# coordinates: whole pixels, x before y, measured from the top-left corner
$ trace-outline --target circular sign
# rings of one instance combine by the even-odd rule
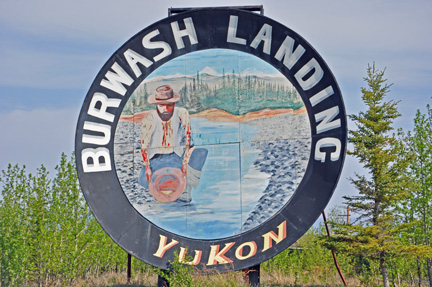
[[[86,97],[78,121],[75,146],[78,174],[85,198],[97,220],[113,240],[132,255],[159,268],[167,269],[170,261],[179,260],[205,270],[227,271],[244,269],[261,263],[287,248],[307,231],[324,209],[333,193],[341,172],[346,150],[346,116],[340,90],[328,66],[312,47],[298,34],[277,22],[261,15],[233,9],[195,9],[164,19],[141,31],[124,44],[108,61],[99,72]]]

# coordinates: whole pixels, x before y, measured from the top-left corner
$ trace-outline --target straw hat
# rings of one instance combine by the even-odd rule
[[[164,85],[157,88],[156,89],[156,94],[149,96],[148,101],[148,103],[153,104],[167,104],[177,102],[180,98],[180,94],[173,91],[172,87],[168,85]]]

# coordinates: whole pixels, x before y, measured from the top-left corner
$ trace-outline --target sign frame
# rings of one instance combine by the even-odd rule
[[[322,58],[309,43],[294,31],[267,17],[246,11],[223,8],[208,8],[189,11],[165,18],[145,28],[130,39],[114,53],[99,72],[91,86],[84,101],[77,124],[75,143],[77,171],[84,196],[96,219],[111,238],[126,251],[141,260],[158,268],[167,269],[170,261],[174,260],[174,251],[179,252],[180,260],[187,254],[193,257],[193,261],[188,263],[209,272],[215,269],[221,272],[244,269],[261,263],[271,258],[290,246],[308,230],[320,215],[331,198],[341,173],[345,156],[347,138],[347,121],[341,92],[331,71]],[[115,170],[114,153],[114,136],[121,112],[132,93],[147,76],[165,63],[180,56],[205,49],[231,49],[251,54],[267,62],[281,72],[296,88],[304,102],[311,126],[311,152],[306,172],[300,184],[289,202],[271,218],[264,223],[252,229],[231,237],[214,239],[197,239],[184,237],[165,230],[152,223],[135,210],[123,192]]]

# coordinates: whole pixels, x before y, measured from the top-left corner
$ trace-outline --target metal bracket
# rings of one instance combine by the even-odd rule
[[[254,6],[235,6],[215,7],[201,7],[181,8],[168,8],[168,16],[172,16],[174,14],[185,12],[197,9],[204,9],[219,8],[232,9],[236,9],[254,12],[259,11],[261,15],[264,15],[264,10],[263,5],[256,5]]]

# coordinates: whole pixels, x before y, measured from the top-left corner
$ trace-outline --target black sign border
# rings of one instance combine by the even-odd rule
[[[236,242],[234,246],[226,252],[225,256],[233,260],[232,264],[198,265],[201,269],[223,271],[244,269],[265,261],[287,248],[305,233],[321,214],[331,197],[339,179],[345,157],[346,143],[346,114],[340,90],[332,73],[325,62],[306,40],[290,29],[267,17],[250,12],[232,9],[199,9],[174,15],[153,24],[136,34],[114,53],[97,75],[86,96],[78,119],[75,143],[77,169],[81,187],[86,200],[96,219],[111,238],[126,251],[141,260],[159,268],[166,269],[173,258],[173,251],[183,247],[189,249],[189,254],[193,256],[193,250],[204,251],[200,263],[207,263],[210,246],[218,246],[222,249],[228,243]],[[129,97],[139,84],[153,71],[168,61],[185,54],[206,49],[231,49],[255,55],[278,69],[298,90],[305,104],[310,120],[312,133],[311,137],[312,147],[321,139],[327,137],[337,138],[341,143],[340,159],[333,162],[328,159],[323,163],[314,160],[314,147],[311,151],[307,170],[298,188],[288,203],[275,215],[264,223],[253,229],[231,237],[211,240],[187,238],[167,231],[151,223],[135,210],[123,192],[116,173],[114,159],[114,135],[121,112]],[[105,146],[110,152],[112,170],[105,172],[85,173],[82,167],[81,154],[84,149],[96,147],[81,140],[84,133],[83,125],[85,121],[107,124],[107,122],[87,114],[91,99],[96,92],[104,93],[110,98],[121,99],[120,107],[107,109],[116,115],[112,125],[111,140]],[[125,60],[123,53],[129,48],[151,59],[158,54],[161,50],[145,50],[141,43],[142,36],[158,29],[160,33],[154,40],[164,41],[175,47],[170,24],[176,20],[184,30],[183,19],[192,17],[199,40],[199,44],[191,45],[185,36],[185,48],[181,49],[172,48],[172,54],[147,68],[141,67],[142,75],[137,79]],[[287,34],[295,40],[295,45],[302,45],[307,51],[290,70],[274,57],[274,52],[269,55],[263,52],[262,42],[256,49],[249,46],[253,39],[264,24],[271,25],[273,34],[271,50],[276,51]],[[114,63],[118,63],[134,80],[123,97],[101,86],[100,83]],[[303,91],[295,79],[293,71],[298,71],[310,58],[315,58],[324,71],[324,76],[317,85],[307,91]],[[338,105],[341,124],[340,128],[317,135],[314,114]],[[262,235],[271,231],[277,233],[277,227],[286,220],[286,238],[266,251],[262,251],[263,241]],[[246,39],[247,45],[226,42],[228,22],[231,15],[239,17],[237,36]],[[254,256],[244,260],[235,259],[235,250],[240,244],[254,241],[259,248]],[[169,249],[161,259],[153,255],[158,248],[160,236],[166,236],[168,241],[175,240],[179,242],[174,248]],[[331,85],[335,94],[318,104],[312,107],[309,98]]]

